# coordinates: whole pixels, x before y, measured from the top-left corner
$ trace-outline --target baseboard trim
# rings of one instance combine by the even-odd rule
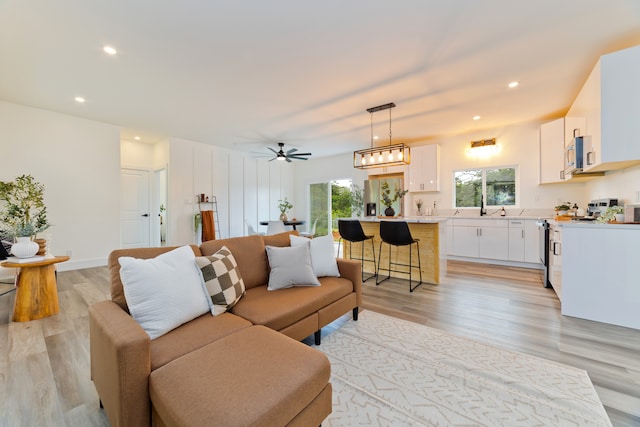
[[[511,267],[516,267],[533,269],[542,270],[543,268],[542,264],[538,263],[530,263],[498,260],[478,258],[462,257],[458,256],[448,255],[447,260],[463,261],[476,263],[497,265]]]
[[[105,266],[107,265],[107,258],[92,258],[94,259],[76,260],[72,259],[66,262],[56,264],[57,271],[67,271],[98,267]],[[6,268],[0,267],[0,280],[11,279],[15,276],[15,269],[10,268]]]

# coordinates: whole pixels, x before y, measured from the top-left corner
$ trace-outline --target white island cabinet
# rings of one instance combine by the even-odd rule
[[[640,264],[638,260],[638,249],[640,245],[640,225],[567,223],[562,225],[562,297],[561,313],[565,315],[632,328],[640,330]]]

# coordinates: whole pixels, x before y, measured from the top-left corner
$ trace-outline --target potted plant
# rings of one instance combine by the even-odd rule
[[[394,186],[393,196],[391,196],[391,190],[388,181],[383,181],[380,186],[381,190],[381,202],[386,206],[385,213],[386,216],[395,216],[395,210],[391,207],[397,200],[402,198],[409,190],[400,190],[396,183],[395,188]]]
[[[33,256],[39,249],[39,245],[32,241],[36,234],[50,227],[47,217],[46,207],[44,203],[44,185],[39,183],[30,175],[21,175],[11,182],[0,182],[0,199],[3,203],[0,209],[0,227],[17,240],[12,247],[12,252],[15,256],[24,258]]]
[[[557,214],[558,215],[562,216],[563,215],[567,215],[568,212],[571,207],[570,206],[570,202],[567,202],[554,207]]]
[[[278,199],[279,203],[278,207],[281,213],[279,219],[282,221],[286,221],[288,220],[287,216],[287,212],[294,207],[293,206],[288,200],[286,196],[283,200],[279,200]]]
[[[624,222],[624,207],[615,205],[607,208],[603,214],[598,217],[596,221],[601,223],[610,222]]]

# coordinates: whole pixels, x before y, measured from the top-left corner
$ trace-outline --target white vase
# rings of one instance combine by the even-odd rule
[[[623,214],[615,214],[615,221],[618,222],[624,222],[625,219],[625,215]]]
[[[32,241],[30,237],[17,237],[17,242],[12,245],[11,249],[11,253],[18,258],[28,258],[32,257],[37,253],[39,249],[39,245]]]

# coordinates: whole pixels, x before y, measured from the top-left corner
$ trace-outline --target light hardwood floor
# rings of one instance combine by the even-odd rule
[[[553,291],[542,287],[538,271],[449,261],[448,275],[440,286],[424,284],[410,295],[407,281],[392,279],[376,287],[373,279],[365,283],[363,308],[387,314],[495,345],[512,349],[587,370],[614,426],[640,426],[640,331],[561,316],[558,301]],[[107,268],[97,268],[58,273],[60,314],[46,319],[23,323],[10,322],[14,293],[0,296],[0,426],[109,426],[106,418],[98,406],[98,398],[89,377],[88,321],[87,305],[108,298],[109,289]],[[324,334],[339,326],[340,321],[332,328],[325,328]]]

